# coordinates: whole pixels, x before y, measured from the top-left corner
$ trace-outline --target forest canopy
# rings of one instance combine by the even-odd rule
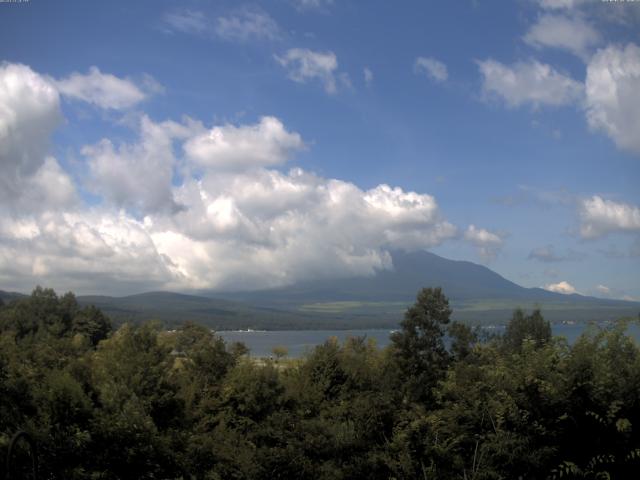
[[[625,332],[625,321],[610,330],[590,329],[571,345],[561,338],[554,338],[542,312],[515,311],[504,335],[479,342],[478,332],[451,320],[448,300],[440,289],[422,289],[386,349],[365,338],[350,338],[342,344],[331,338],[300,360],[251,358],[242,344],[227,344],[207,328],[189,322],[169,333],[158,323],[126,324],[114,331],[109,319],[96,307],[80,307],[72,293],[58,296],[53,290],[38,288],[29,296],[0,304],[0,445],[4,459],[12,434],[25,430],[36,442],[41,479],[370,479],[631,478],[640,468],[640,348]]]

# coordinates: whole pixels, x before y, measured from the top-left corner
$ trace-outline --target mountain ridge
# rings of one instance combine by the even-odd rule
[[[287,296],[291,298],[314,294],[320,299],[335,300],[342,297],[351,299],[366,300],[412,301],[417,291],[426,286],[440,286],[450,300],[457,301],[476,299],[509,298],[517,299],[566,301],[570,300],[585,301],[639,303],[613,299],[606,299],[578,294],[564,294],[548,291],[538,287],[523,287],[484,266],[465,260],[451,260],[426,251],[409,253],[393,251],[392,256],[394,268],[389,270],[378,270],[376,275],[365,277],[352,277],[301,282],[297,285],[250,291],[204,291],[204,295],[232,299],[236,298],[245,300],[254,298]]]
[[[450,260],[429,252],[392,252],[393,269],[377,271],[374,276],[312,280],[285,287],[251,291],[202,291],[180,292],[152,291],[117,297],[105,295],[78,295],[80,305],[96,305],[118,322],[157,319],[169,326],[175,326],[185,321],[195,321],[217,329],[257,328],[274,330],[285,329],[358,328],[396,327],[405,309],[414,302],[417,291],[424,287],[441,287],[452,303],[454,319],[476,323],[505,323],[515,308],[542,308],[544,316],[554,322],[565,321],[611,320],[624,316],[636,316],[640,308],[639,302],[611,299],[604,299],[576,294],[567,295],[536,288],[523,287],[505,278],[487,267],[463,260]],[[9,300],[18,298],[23,294],[0,291],[0,297]]]

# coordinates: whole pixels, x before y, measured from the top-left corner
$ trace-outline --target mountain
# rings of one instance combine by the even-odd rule
[[[454,311],[454,318],[482,323],[501,323],[506,322],[515,308],[542,308],[545,315],[553,321],[574,320],[578,321],[615,319],[624,316],[636,316],[640,310],[640,303],[596,298],[576,294],[568,295],[551,292],[538,288],[526,288],[506,279],[488,268],[468,261],[449,260],[432,253],[424,252],[392,252],[393,269],[377,271],[374,276],[310,281],[287,287],[251,292],[216,292],[217,297],[281,309],[346,316],[368,316],[372,318],[395,316],[399,317],[407,306],[413,302],[418,289],[430,286],[440,286],[451,301]]]
[[[4,303],[8,303],[14,300],[25,296],[24,294],[16,292],[9,292],[1,290],[0,291],[0,298]]]
[[[411,253],[396,252],[392,254],[393,270],[378,270],[374,276],[311,281],[288,287],[250,292],[217,293],[226,297],[271,303],[275,305],[300,302],[345,301],[351,300],[368,301],[412,301],[417,291],[426,286],[440,286],[450,299],[460,300],[498,298],[543,300],[566,298],[565,296],[537,288],[531,289],[522,287],[506,279],[488,268],[471,262],[449,260],[429,252],[417,252]]]
[[[309,281],[282,288],[243,292],[198,292],[194,294],[166,292],[151,292],[121,297],[99,296],[77,296],[81,305],[93,304],[101,309],[117,323],[128,321],[161,320],[166,326],[174,326],[186,321],[194,321],[218,330],[254,328],[267,330],[290,329],[323,329],[396,328],[407,307],[412,304],[420,288],[440,286],[451,301],[454,319],[483,324],[498,324],[507,322],[515,308],[541,308],[545,317],[554,322],[568,321],[613,320],[626,316],[636,317],[640,311],[640,303],[596,298],[579,295],[564,295],[537,288],[524,288],[485,267],[471,262],[450,260],[428,252],[405,253],[392,252],[393,269],[377,271],[374,276]],[[0,291],[0,297],[6,302],[21,296],[21,294]]]
[[[159,320],[169,327],[176,326],[186,321],[197,322],[217,330],[240,329],[286,329],[290,328],[303,329],[313,329],[322,328],[327,324],[315,315],[302,312],[280,311],[272,308],[249,305],[241,302],[170,292],[149,292],[123,297],[97,296],[78,296],[77,300],[82,305],[94,305],[103,311],[118,323],[133,321]],[[341,322],[328,322],[332,328],[346,328]]]

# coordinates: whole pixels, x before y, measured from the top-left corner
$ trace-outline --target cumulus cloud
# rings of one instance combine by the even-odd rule
[[[527,62],[518,62],[510,66],[503,64],[492,59],[478,62],[483,83],[482,88],[484,93],[488,98],[495,97],[502,99],[508,107],[518,107],[529,103],[535,108],[542,106],[559,106],[571,104],[581,99],[583,92],[582,84],[548,66],[533,59]]]
[[[218,126],[191,137],[184,145],[186,156],[198,165],[203,167],[229,169],[242,169],[252,167],[263,167],[283,164],[297,151],[303,149],[305,145],[300,135],[294,132],[288,132],[280,120],[274,117],[267,116],[260,119],[259,124],[239,126],[230,125]]]
[[[285,285],[302,279],[373,274],[377,270],[391,268],[391,249],[417,250],[434,247],[457,235],[457,229],[442,216],[434,196],[381,185],[365,190],[349,182],[322,177],[295,167],[285,173],[272,167],[282,165],[306,145],[298,133],[287,130],[277,117],[264,117],[254,124],[207,127],[193,119],[157,122],[143,115],[134,129],[138,136],[129,144],[106,138],[81,150],[87,166],[85,182],[99,198],[90,206],[79,199],[73,180],[54,157],[47,155],[47,139],[60,120],[58,92],[52,82],[24,66],[3,66],[0,72],[0,114],[3,181],[12,173],[12,181],[22,183],[21,204],[12,210],[7,202],[0,203],[0,285],[26,291],[37,281],[60,288],[121,294],[154,288],[246,289]]]
[[[464,239],[476,246],[480,255],[487,260],[490,260],[494,258],[503,246],[504,240],[499,234],[491,232],[485,229],[479,228],[474,225],[469,225],[464,234]]]
[[[276,55],[275,58],[278,63],[287,70],[289,78],[298,83],[305,83],[309,81],[318,81],[322,83],[326,92],[332,94],[337,92],[339,83],[345,85],[349,85],[349,80],[346,74],[337,73],[338,63],[336,55],[332,51],[323,52],[313,51],[308,49],[296,48],[291,48],[284,55],[280,56]]]
[[[373,274],[376,269],[390,268],[389,248],[415,249],[435,246],[454,236],[457,229],[441,217],[437,204],[432,196],[390,188],[384,184],[365,192],[349,182],[319,177],[299,169],[294,169],[286,174],[273,170],[255,170],[234,174],[207,174],[203,179],[185,184],[177,193],[177,199],[188,207],[171,218],[154,218],[152,227],[154,240],[159,250],[173,261],[191,288],[251,288],[281,285],[308,278]]]
[[[557,293],[566,294],[574,294],[578,293],[574,286],[566,281],[562,281],[557,283],[548,284],[543,287],[546,290]]]
[[[92,66],[87,74],[83,74],[76,72],[63,79],[55,81],[55,85],[61,94],[68,97],[84,101],[105,109],[111,109],[120,110],[129,108],[144,100],[148,95],[130,80],[120,78],[110,74],[102,73],[97,67]],[[158,84],[155,82],[156,89]]]
[[[88,210],[80,213],[64,212],[47,212],[23,218],[3,217],[0,221],[0,283],[21,290],[33,289],[34,278],[43,283],[83,291],[103,291],[122,294],[130,292],[132,287],[136,289],[159,288],[181,274],[173,269],[170,260],[160,255],[143,224],[124,214]]]
[[[581,17],[570,17],[563,15],[554,15],[546,14],[539,17],[537,21],[524,36],[524,42],[537,48],[546,47],[556,48],[566,50],[584,59],[587,59],[592,48],[601,41],[601,37],[597,30],[589,23]]]
[[[53,208],[70,204],[75,197],[75,190],[69,177],[63,172],[55,158],[46,155],[50,145],[50,137],[54,130],[61,122],[60,104],[58,92],[52,82],[25,66],[17,64],[1,64],[0,69],[0,205],[7,207],[30,211],[43,205]]]
[[[78,200],[76,188],[71,178],[54,157],[47,156],[42,165],[36,172],[23,183],[23,190],[22,195],[18,197],[19,207],[22,211],[39,211],[45,209],[52,210],[62,208],[68,208],[76,204]]]
[[[440,61],[433,58],[421,57],[417,57],[414,63],[414,72],[420,74],[424,74],[436,82],[445,82],[448,78],[448,71],[446,65]]]
[[[200,179],[192,178],[174,189],[175,198],[184,208],[171,215],[161,212],[150,213],[139,221],[123,210],[115,216],[107,210],[43,215],[6,221],[0,236],[0,271],[11,272],[12,281],[27,283],[33,276],[69,287],[83,275],[100,275],[104,282],[147,288],[151,286],[172,289],[196,288],[245,289],[279,286],[308,278],[366,275],[391,267],[390,249],[423,249],[435,246],[456,235],[456,228],[442,218],[434,197],[383,185],[365,191],[348,182],[323,178],[299,169],[284,173],[274,170],[258,169],[235,173],[206,172]]]
[[[590,127],[594,130],[603,132],[609,136],[619,148],[640,154],[640,92],[640,47],[631,43],[625,47],[613,45],[598,51],[588,64],[585,88],[586,95],[585,102],[587,120]]]
[[[218,17],[215,22],[214,31],[220,37],[227,40],[245,42],[251,40],[272,40],[277,39],[280,35],[278,26],[274,19],[265,12],[259,10],[246,8],[235,13],[225,16]]]
[[[139,124],[139,139],[137,143],[115,146],[111,140],[103,139],[97,144],[84,146],[81,153],[86,157],[91,175],[89,187],[108,202],[119,208],[129,208],[142,213],[156,210],[174,211],[179,208],[173,199],[173,194],[171,189],[175,163],[172,141],[176,138],[183,138],[190,133],[189,129],[179,124],[169,121],[157,124],[144,115]]]
[[[599,196],[595,195],[593,197],[581,200],[579,208],[579,213],[581,222],[580,231],[580,235],[584,238],[595,238],[616,232],[640,232],[640,207],[624,203],[604,199]]]
[[[59,96],[54,86],[47,80],[26,66],[17,64],[1,64],[0,69],[0,182],[2,186],[1,192],[13,192],[13,185],[21,179],[34,173],[42,164],[49,145],[50,135],[59,124],[62,118],[60,113]]]

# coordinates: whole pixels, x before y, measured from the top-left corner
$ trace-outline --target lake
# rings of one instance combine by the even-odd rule
[[[215,332],[227,342],[239,341],[244,343],[250,350],[252,356],[261,357],[268,357],[272,355],[272,349],[277,346],[287,346],[289,357],[299,357],[310,351],[316,346],[323,343],[330,337],[336,337],[342,343],[346,338],[351,337],[363,336],[374,339],[379,347],[385,347],[390,343],[389,336],[393,330],[385,329],[370,329],[366,330],[294,330],[272,331],[221,331]],[[564,336],[569,343],[573,343],[590,325],[586,324],[554,324],[552,328],[553,336]],[[628,333],[636,339],[636,341],[640,341],[640,328],[636,323],[629,327]],[[501,333],[504,329],[503,325],[492,328],[487,328],[488,332]]]

